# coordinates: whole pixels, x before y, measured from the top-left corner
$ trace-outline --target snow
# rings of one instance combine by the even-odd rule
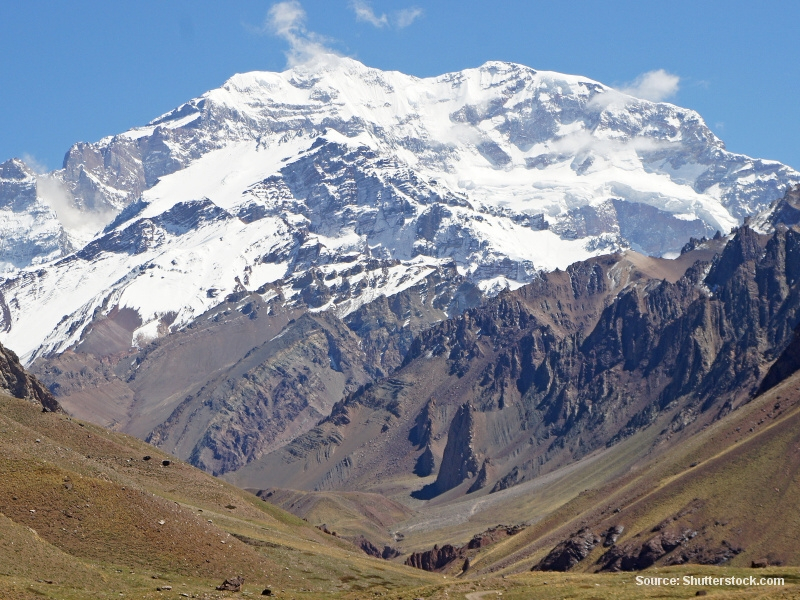
[[[163,316],[176,314],[172,327],[183,327],[242,286],[251,291],[274,282],[292,303],[299,295],[287,278],[300,276],[309,266],[287,258],[264,260],[297,247],[323,246],[317,267],[327,274],[379,257],[393,265],[349,276],[351,286],[363,280],[368,284],[356,297],[335,298],[319,309],[345,315],[377,297],[400,293],[454,260],[458,271],[490,295],[529,282],[538,270],[553,270],[627,244],[612,231],[580,239],[564,239],[551,229],[539,230],[522,224],[527,217],[542,214],[552,225],[580,208],[619,199],[650,205],[683,221],[702,220],[708,227],[726,232],[740,223],[739,203],[765,204],[774,199],[760,196],[800,176],[782,165],[729,154],[694,111],[632,98],[589,79],[494,61],[474,69],[425,79],[369,68],[349,58],[321,56],[314,62],[279,73],[256,72],[234,75],[221,87],[143,127],[119,135],[132,141],[160,133],[168,152],[185,167],[161,177],[141,195],[146,206],[133,220],[116,226],[120,236],[137,220],[153,220],[153,229],[140,251],[102,251],[90,260],[74,257],[59,263],[60,249],[45,247],[25,270],[10,266],[0,288],[11,315],[0,338],[28,361],[43,353],[62,350],[77,342],[98,308],[105,313],[118,306],[137,310],[143,322],[131,338],[134,344],[158,336]],[[361,204],[312,215],[303,181],[258,195],[259,184],[291,167],[321,143],[339,144],[364,157],[366,148],[380,158],[358,166],[409,206],[402,220],[365,229],[358,218],[336,229],[333,221],[349,210],[361,217],[379,209]],[[157,226],[159,216],[177,205],[207,199],[228,213],[186,232],[171,232]],[[0,211],[0,235],[18,232],[25,240],[60,235],[59,223],[52,216]],[[449,199],[432,240],[419,238],[416,219],[433,203]],[[120,203],[128,191],[107,186],[95,171],[86,176]],[[253,202],[266,214],[248,224],[235,216]],[[342,173],[323,173],[324,183],[335,198],[334,182]],[[72,238],[84,244],[92,233],[88,228]],[[721,164],[717,179],[696,184]],[[106,138],[95,145],[99,152],[115,138]],[[330,229],[314,231],[321,218]],[[343,284],[339,274],[324,285]],[[190,130],[195,137],[177,135]]]

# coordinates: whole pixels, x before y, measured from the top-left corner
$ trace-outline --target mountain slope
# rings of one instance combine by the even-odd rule
[[[559,557],[558,543],[573,537],[580,530],[588,530],[602,542],[606,533],[616,527],[613,544],[592,543],[584,559],[571,561],[571,568],[578,571],[630,570],[688,563],[747,566],[754,562],[775,565],[795,565],[799,559],[793,532],[799,509],[795,492],[797,463],[798,375],[794,374],[771,390],[678,445],[655,442],[638,466],[607,484],[585,492],[509,542],[494,548],[472,564],[478,572],[549,567],[544,556]]]
[[[391,588],[429,583],[432,579],[415,575],[407,569],[361,556],[354,546],[325,534],[300,519],[220,481],[132,437],[114,433],[55,412],[44,413],[35,403],[0,394],[0,477],[4,483],[0,492],[0,595],[9,598],[47,597],[68,598],[107,597],[110,589],[143,598],[160,597],[157,587],[172,586],[174,593],[207,594],[228,577],[243,574],[249,593],[260,593],[265,587],[297,593],[304,589],[311,598]]]
[[[231,480],[249,487],[299,487],[303,489],[385,489],[401,500],[414,490],[415,497],[445,503],[468,493],[489,494],[534,479],[616,443],[668,415],[660,439],[678,440],[750,400],[769,366],[792,341],[800,304],[794,255],[800,239],[796,230],[783,230],[765,237],[745,227],[739,230],[712,262],[698,262],[672,281],[647,278],[644,257],[607,256],[574,265],[565,272],[547,274],[524,288],[508,293],[420,334],[399,372],[339,402],[328,419],[281,451],[270,453],[231,475]],[[424,479],[413,475],[424,454],[433,454],[434,474]],[[684,255],[684,266],[692,265],[692,257],[709,250],[696,249]]]

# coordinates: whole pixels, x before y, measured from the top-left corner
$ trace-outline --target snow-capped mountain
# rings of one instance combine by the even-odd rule
[[[23,161],[12,159],[0,165],[0,271],[13,271],[17,268],[43,263],[68,253],[73,249],[69,242],[67,234],[54,210],[37,194],[37,179],[35,174]]]
[[[232,293],[255,290],[343,316],[375,298],[414,286],[441,266],[455,261],[459,273],[488,293],[530,282],[539,270],[551,270],[615,248],[632,247],[658,256],[677,252],[688,239],[730,229],[780,196],[800,175],[782,164],[729,153],[695,112],[668,104],[636,99],[588,79],[499,62],[426,80],[370,68],[350,59],[328,56],[281,73],[258,72],[236,75],[223,85],[142,127],[90,144],[78,144],[68,152],[62,170],[38,179],[18,161],[4,164],[0,201],[5,237],[2,261],[17,268],[0,283],[0,339],[29,362],[45,353],[60,352],[79,341],[93,320],[116,309],[132,308],[139,324],[131,336],[135,344],[185,326]],[[58,194],[70,197],[69,218],[53,219]],[[86,222],[108,221],[117,216],[90,241]],[[15,201],[26,190],[27,206]],[[25,176],[6,175],[15,168]]]

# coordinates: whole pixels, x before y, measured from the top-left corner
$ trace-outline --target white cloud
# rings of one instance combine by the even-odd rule
[[[423,14],[423,9],[416,7],[409,7],[394,12],[390,18],[386,13],[376,14],[373,8],[368,0],[351,0],[350,5],[356,16],[357,21],[366,22],[378,28],[382,28],[390,25],[398,29],[402,29],[409,26],[418,18]]]
[[[289,44],[289,49],[287,57],[290,66],[304,63],[325,54],[335,54],[332,50],[325,45],[326,39],[322,36],[307,30],[305,26],[306,13],[298,0],[288,0],[273,5],[269,10],[265,24],[264,29],[286,40]]]
[[[621,89],[623,93],[639,98],[659,102],[667,99],[675,95],[679,89],[680,77],[669,73],[662,69],[660,69],[641,74],[635,81]]]
[[[398,28],[404,28],[410,25],[419,17],[423,14],[423,10],[421,8],[413,7],[402,9],[395,14],[395,23]]]
[[[117,211],[109,207],[96,208],[92,210],[84,210],[77,206],[73,197],[63,182],[55,176],[47,174],[42,174],[37,177],[37,195],[49,206],[53,209],[65,230],[72,234],[87,235],[91,236],[112,220]]]
[[[366,0],[352,0],[350,4],[351,7],[355,13],[357,21],[361,21],[369,23],[376,27],[381,28],[388,25],[389,22],[386,14],[376,15],[373,9]]]
[[[45,174],[50,170],[42,163],[37,160],[33,155],[26,153],[22,154],[22,161],[28,165],[37,175]]]
[[[74,234],[93,235],[114,218],[117,212],[108,206],[89,210],[80,208],[64,183],[56,176],[50,173],[48,168],[30,154],[23,154],[22,159],[36,174],[37,196],[53,209],[60,223],[69,233]]]

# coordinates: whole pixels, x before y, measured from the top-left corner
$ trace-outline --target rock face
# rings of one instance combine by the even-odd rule
[[[39,403],[45,411],[54,412],[63,412],[61,406],[45,386],[34,376],[25,371],[18,358],[14,352],[0,345],[0,389],[17,398],[26,399]]]
[[[490,459],[494,475],[487,469],[486,489],[497,491],[545,473],[623,439],[669,415],[658,438],[667,441],[715,420],[753,397],[770,364],[789,347],[800,320],[800,275],[794,255],[800,248],[800,232],[783,228],[768,236],[742,226],[730,240],[709,240],[670,263],[616,255],[577,263],[565,271],[545,274],[528,286],[504,294],[456,318],[433,326],[416,337],[401,368],[390,378],[346,399],[341,408],[361,417],[346,424],[326,420],[314,431],[315,440],[329,440],[324,452],[332,454],[336,438],[375,439],[365,425],[370,419],[398,421],[397,434],[387,439],[383,455],[348,452],[349,468],[341,487],[368,485],[373,472],[410,473],[420,452],[408,439],[410,431],[418,432],[417,419],[429,398],[436,397],[437,408],[432,427],[448,431],[445,448],[431,446],[439,469],[436,482],[414,493],[419,497],[468,492],[485,458]],[[307,482],[319,480],[332,466],[312,441],[301,438],[281,451],[263,458],[261,474],[275,465],[273,485],[292,487],[290,473],[278,475],[277,466],[288,463],[303,471]],[[683,266],[664,278],[670,264]],[[658,269],[659,277],[647,277],[649,268]]]
[[[548,571],[566,571],[570,569],[586,558],[600,541],[599,537],[585,527],[557,546],[531,570]]]
[[[478,473],[480,464],[473,447],[474,443],[474,410],[469,403],[464,403],[457,411],[451,422],[445,447],[436,481],[432,485],[428,493],[434,496],[445,492],[461,484],[464,480],[474,478]]]
[[[456,560],[464,558],[463,552],[461,548],[457,548],[447,543],[440,548],[436,545],[430,550],[418,553],[414,553],[406,559],[405,564],[412,567],[428,571],[439,571],[445,568]]]
[[[653,565],[660,559],[695,537],[698,532],[688,529],[680,531],[674,530],[668,530],[660,532],[643,543],[638,544],[634,542],[626,545],[613,548],[600,558],[601,570],[614,571],[632,571],[645,569]]]

